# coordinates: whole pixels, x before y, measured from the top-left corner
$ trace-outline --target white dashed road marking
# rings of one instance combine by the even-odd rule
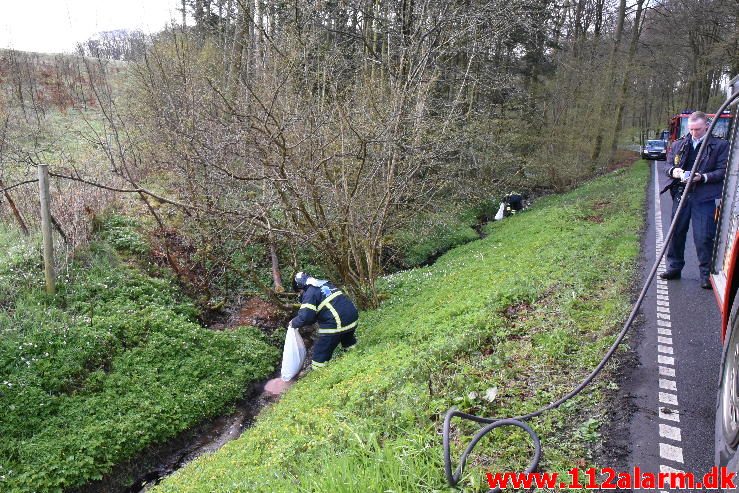
[[[675,422],[679,422],[680,421],[678,412],[666,406],[659,407],[659,419]]]
[[[683,448],[664,443],[659,443],[660,453],[660,457],[675,462],[683,463],[682,449]]]
[[[681,429],[674,424],[679,423],[679,417],[675,363],[670,317],[668,284],[663,280],[657,277],[657,301],[656,305],[657,327],[657,358],[659,365],[659,385],[658,398],[660,405],[658,415],[660,421],[667,421],[672,423],[658,422],[660,440],[658,453],[665,463],[660,464],[660,472],[674,472],[678,470],[667,464],[683,463],[683,454],[682,447],[673,444],[681,441]],[[658,165],[654,161],[654,195],[656,242],[656,252],[659,253],[663,247],[663,236],[658,174]],[[664,257],[658,267],[657,274],[665,272],[665,262]],[[666,439],[674,443],[665,443]]]
[[[666,379],[660,378],[659,381],[659,385],[661,389],[676,391],[676,382],[673,380]]]
[[[661,403],[668,404],[676,406],[678,405],[677,396],[678,395],[670,393],[664,392],[659,392],[659,400]]]
[[[670,368],[662,366],[659,366],[659,371],[660,375],[672,377],[675,377],[675,372],[674,368]]]
[[[676,441],[681,441],[681,432],[680,428],[665,424],[661,423],[659,425],[660,435],[661,437],[670,439]]]
[[[658,354],[658,363],[660,364],[664,364],[674,366],[675,362],[674,361],[674,357],[665,356],[660,354],[659,356]]]

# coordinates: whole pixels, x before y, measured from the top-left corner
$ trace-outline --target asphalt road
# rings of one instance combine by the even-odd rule
[[[720,358],[720,315],[713,292],[700,287],[697,261],[691,230],[688,234],[685,269],[680,280],[664,281],[655,278],[642,307],[642,321],[636,329],[633,342],[640,363],[625,373],[622,386],[634,409],[628,432],[630,436],[629,472],[634,466],[654,473],[676,470],[695,473],[699,478],[713,466],[713,436],[714,410]],[[668,192],[660,196],[655,191],[655,162],[650,162],[652,169],[648,191],[647,227],[643,241],[641,279],[643,284],[656,258],[656,247],[661,238],[655,226],[661,218],[661,233],[666,236],[671,217],[671,199]],[[661,172],[662,162],[656,162],[660,190],[667,179]],[[633,491],[656,491],[643,489]]]

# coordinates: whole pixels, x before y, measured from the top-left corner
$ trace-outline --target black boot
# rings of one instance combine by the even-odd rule
[[[660,273],[659,276],[662,279],[668,280],[679,279],[681,278],[681,271],[679,270],[667,270],[667,271]]]

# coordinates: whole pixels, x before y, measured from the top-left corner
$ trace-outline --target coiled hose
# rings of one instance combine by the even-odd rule
[[[660,263],[673,236],[677,218],[685,205],[685,201],[680,200],[666,236],[662,250],[658,254],[641,291],[622,329],[601,361],[589,375],[573,390],[559,399],[531,413],[513,418],[486,418],[462,412],[453,407],[447,411],[443,425],[443,448],[445,475],[449,486],[455,487],[461,479],[467,459],[479,441],[492,430],[502,427],[511,426],[520,428],[527,432],[531,438],[534,448],[534,453],[524,473],[531,473],[537,468],[542,452],[540,439],[533,429],[525,422],[559,406],[575,396],[588,386],[606,365],[624,339],[636,316]],[[474,436],[461,455],[456,471],[452,470],[450,435],[451,421],[454,417],[485,424]],[[720,115],[733,103],[739,98],[739,93],[730,95],[715,114]],[[701,147],[691,170],[691,177],[695,174],[697,166],[704,152],[706,145]],[[710,135],[719,119],[715,116],[706,133]],[[686,185],[683,194],[683,198],[691,190],[693,181],[689,180]],[[500,493],[501,487],[489,489],[489,493]]]

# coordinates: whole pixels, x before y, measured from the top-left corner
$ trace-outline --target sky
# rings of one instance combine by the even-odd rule
[[[0,48],[10,48],[22,51],[53,53],[74,52],[76,43],[84,41],[99,32],[120,29],[134,30],[139,29],[147,33],[159,32],[171,19],[179,20],[182,16],[177,10],[182,0],[0,0]]]

